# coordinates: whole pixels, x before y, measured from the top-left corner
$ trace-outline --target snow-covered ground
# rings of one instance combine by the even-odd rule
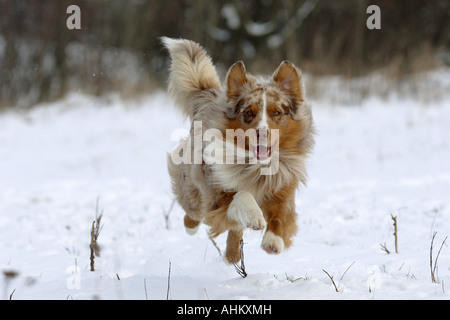
[[[300,230],[291,249],[277,256],[267,255],[260,247],[262,232],[246,231],[244,249],[247,278],[241,278],[232,266],[226,265],[208,237],[204,225],[194,237],[185,233],[182,221],[184,213],[177,204],[170,213],[167,228],[164,215],[172,204],[172,198],[166,166],[166,155],[176,144],[171,134],[187,126],[164,93],[124,102],[116,97],[96,98],[73,94],[58,102],[39,106],[28,112],[4,112],[0,117],[0,299],[29,299],[166,299],[170,263],[170,299],[450,299],[450,240],[443,245],[437,264],[437,283],[432,283],[430,272],[430,245],[433,232],[437,231],[433,253],[434,260],[445,237],[450,234],[450,101],[421,104],[414,101],[391,99],[387,101],[371,99],[358,106],[327,105],[324,101],[312,103],[318,133],[315,151],[309,162],[309,186],[297,192],[297,207]],[[90,231],[96,212],[97,198],[103,226],[98,239],[102,254],[95,259],[95,272],[90,271]],[[399,253],[395,254],[392,215],[397,216]],[[223,252],[226,238],[222,235],[216,241]],[[338,292],[323,269],[333,276]],[[391,251],[390,255],[380,248],[383,243]]]

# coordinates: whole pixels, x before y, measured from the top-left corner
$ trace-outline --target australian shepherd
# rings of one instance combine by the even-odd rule
[[[162,37],[163,43],[170,53],[171,61],[168,89],[177,106],[191,123],[190,137],[183,140],[168,158],[168,167],[172,182],[172,187],[178,202],[185,211],[184,223],[187,233],[194,234],[201,222],[209,226],[209,233],[212,238],[228,230],[227,244],[225,256],[227,262],[236,264],[241,258],[240,245],[244,229],[265,230],[261,246],[267,253],[278,254],[290,246],[298,228],[296,222],[295,192],[300,183],[306,184],[305,160],[312,151],[314,143],[314,129],[311,108],[305,100],[305,93],[300,70],[291,62],[284,60],[270,77],[254,76],[248,73],[242,61],[234,63],[228,71],[223,86],[210,57],[202,47],[194,41]]]

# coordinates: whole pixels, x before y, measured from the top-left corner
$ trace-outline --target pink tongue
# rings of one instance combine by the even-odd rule
[[[270,157],[270,148],[267,147],[262,145],[258,145],[257,148],[257,159],[260,160],[264,160]]]

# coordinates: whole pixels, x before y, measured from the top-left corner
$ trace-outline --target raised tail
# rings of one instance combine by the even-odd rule
[[[212,63],[211,59],[200,45],[192,41],[183,39],[173,39],[166,37],[161,37],[162,42],[169,52],[171,58],[171,62],[168,86],[169,93],[175,100],[175,102],[181,110],[184,116],[188,117],[192,120],[194,118],[195,108],[191,102],[195,93],[199,93],[206,90],[221,90],[221,84],[215,68]]]

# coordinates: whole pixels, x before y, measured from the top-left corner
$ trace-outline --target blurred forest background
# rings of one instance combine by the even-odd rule
[[[55,100],[72,91],[100,95],[112,92],[128,97],[165,87],[167,76],[168,58],[158,38],[162,36],[189,38],[202,44],[209,52],[222,74],[234,61],[243,60],[251,73],[272,73],[282,60],[289,59],[298,65],[312,79],[328,76],[339,76],[343,79],[357,79],[353,86],[360,91],[373,91],[373,82],[359,88],[361,80],[375,72],[382,75],[386,90],[391,90],[391,83],[401,84],[404,79],[437,68],[447,68],[450,64],[450,0],[340,0],[233,0],[227,1],[145,0],[0,0],[0,107],[28,107],[39,102]],[[381,10],[381,30],[369,30],[366,26],[367,6],[377,4]],[[65,25],[70,14],[66,13],[68,5],[78,5],[81,10],[81,30],[69,30]],[[312,81],[306,85],[311,95],[319,97],[326,88]],[[422,77],[416,83],[424,82]]]

